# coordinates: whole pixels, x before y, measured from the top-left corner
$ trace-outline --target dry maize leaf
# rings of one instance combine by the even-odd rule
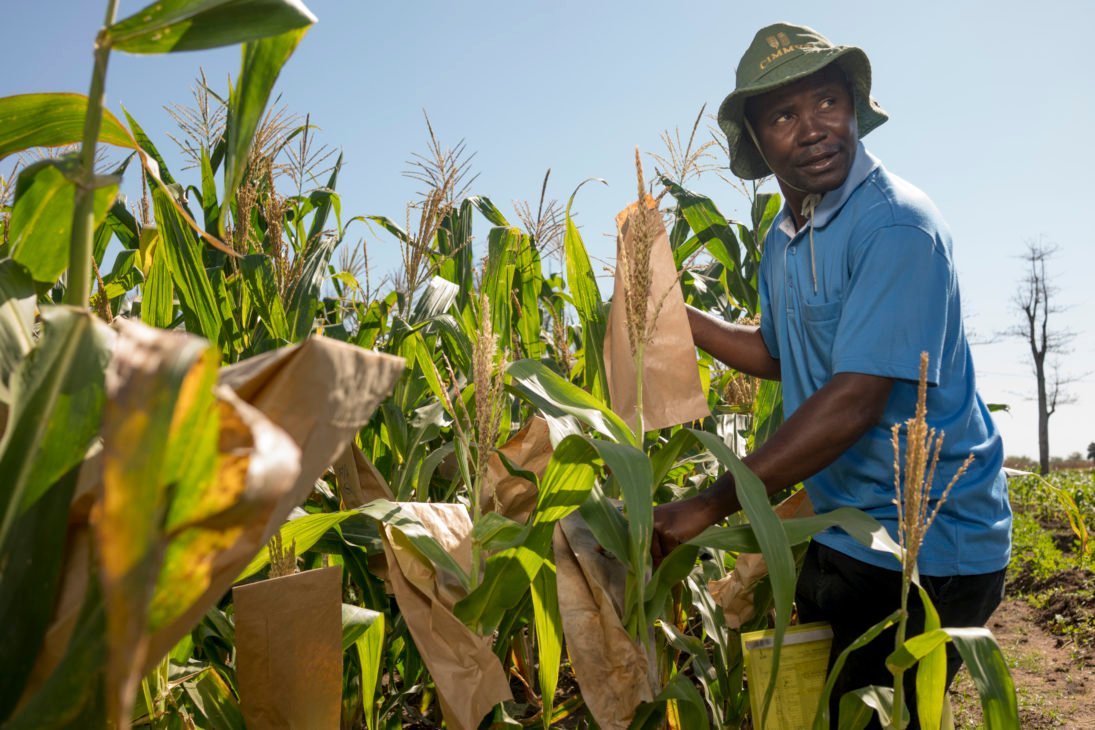
[[[215,477],[217,430],[212,385],[216,378],[218,354],[204,340],[181,333],[165,332],[122,320],[114,356],[106,373],[108,399],[103,418],[102,490],[92,514],[106,614],[107,661],[106,676],[106,700],[109,715],[116,724],[128,717],[148,648],[146,614],[162,559],[161,525],[169,507],[169,488],[183,492]]]
[[[208,568],[207,585],[199,601],[171,617],[169,613],[157,614],[163,620],[150,648],[150,656],[163,656],[180,636],[191,628],[211,605],[228,590],[242,570],[265,545],[293,508],[306,499],[314,484],[330,466],[344,446],[369,419],[377,406],[390,392],[403,370],[403,360],[321,337],[252,358],[221,370],[219,383],[232,389],[245,407],[239,412],[249,413],[283,431],[296,446],[287,453],[299,453],[299,470],[285,471],[291,477],[285,485],[255,492],[255,506],[261,503],[260,510],[249,510],[234,523],[212,525],[218,530],[236,529],[230,538],[217,547]]]
[[[174,497],[167,515],[165,529],[168,540],[164,549],[164,557],[149,608],[150,651],[146,667],[167,652],[229,588],[233,578],[225,579],[226,570],[237,576],[239,565],[252,558],[245,537],[266,521],[276,507],[281,496],[291,488],[299,472],[300,451],[285,433],[254,408],[239,400],[230,389],[219,387],[215,389],[219,424],[216,477]]]
[[[653,700],[655,693],[651,683],[651,666],[642,648],[630,637],[621,620],[626,582],[626,567],[603,550],[579,514],[573,513],[560,522],[554,533],[554,554],[557,570],[559,605],[569,657],[584,700],[598,725],[606,730],[626,730],[639,705]]]
[[[339,728],[342,693],[342,588],[340,567],[330,567],[262,581],[233,588],[237,678],[243,714],[247,728]]]
[[[385,525],[385,548],[392,587],[402,615],[437,688],[447,725],[455,730],[472,730],[496,704],[512,698],[504,671],[498,658],[491,649],[491,640],[473,632],[452,614],[452,605],[462,597],[463,590],[450,583],[439,583],[438,574],[395,528]],[[402,510],[419,521],[429,533],[466,570],[471,569],[471,522],[463,505],[453,504],[399,503]]]
[[[705,418],[710,412],[700,382],[694,344],[668,238],[660,215],[655,212],[648,218],[651,228],[646,235],[651,236],[649,256],[650,275],[648,291],[635,293],[647,301],[646,342],[643,361],[643,425],[645,430],[654,430]],[[629,287],[621,261],[630,254],[632,259],[643,235],[637,236],[635,222],[639,203],[633,203],[617,215],[617,261],[614,290],[604,346],[604,355],[613,410],[634,429],[636,425],[637,377],[628,334],[625,290]],[[655,205],[648,196],[646,205]]]
[[[722,608],[727,625],[731,629],[737,630],[756,615],[754,600],[756,585],[769,573],[763,555],[756,553],[744,553],[738,556],[734,570],[724,578],[709,582],[708,587],[716,604]],[[804,489],[800,489],[773,509],[781,519],[788,519],[808,517],[814,514],[811,503]]]
[[[480,502],[484,511],[495,511],[517,522],[525,523],[536,505],[538,494],[535,484],[524,478],[510,474],[498,454],[491,454],[484,477]],[[498,450],[520,469],[534,473],[538,478],[542,477],[553,452],[548,425],[543,418],[536,416],[512,438]]]

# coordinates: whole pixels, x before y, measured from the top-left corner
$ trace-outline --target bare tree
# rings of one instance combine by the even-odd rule
[[[1077,379],[1063,376],[1060,369],[1060,357],[1069,353],[1069,345],[1075,335],[1070,331],[1050,326],[1050,318],[1065,310],[1055,301],[1059,290],[1050,284],[1046,263],[1057,252],[1057,247],[1040,240],[1026,241],[1026,250],[1021,256],[1026,270],[1013,296],[1013,304],[1021,315],[1020,323],[1008,330],[1007,335],[1022,339],[1029,345],[1037,389],[1039,456],[1039,472],[1044,475],[1049,472],[1049,420],[1060,406],[1075,402],[1075,397],[1068,392],[1066,387]]]

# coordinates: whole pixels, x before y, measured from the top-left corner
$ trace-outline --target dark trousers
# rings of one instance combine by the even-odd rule
[[[867,564],[816,542],[810,544],[797,585],[796,598],[800,622],[828,621],[834,632],[830,665],[843,650],[870,627],[884,619],[900,606],[901,573]],[[939,614],[943,627],[983,627],[1002,599],[1005,570],[987,574],[940,577],[921,576],[921,581]],[[893,686],[893,675],[885,668],[885,659],[894,649],[896,627],[892,627],[868,645],[851,653],[837,682],[830,703],[830,717],[835,728],[840,697],[846,692],[870,685]],[[906,638],[923,632],[924,614],[918,590],[913,585],[908,600],[909,619]],[[916,711],[915,670],[904,674],[905,700],[912,716],[911,728],[919,728]],[[963,663],[954,645],[947,643],[947,687]],[[875,717],[868,728],[881,728]]]

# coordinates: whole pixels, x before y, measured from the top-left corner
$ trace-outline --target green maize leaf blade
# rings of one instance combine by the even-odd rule
[[[606,496],[601,486],[595,483],[592,488],[589,497],[579,508],[579,512],[602,547],[608,551],[627,567],[631,567],[631,556],[629,548],[628,523],[613,501]]]
[[[920,659],[916,675],[916,685],[918,716],[923,727],[939,727],[942,722],[944,711],[947,665],[945,645],[941,644]],[[941,628],[940,618],[926,590],[918,585],[920,599],[925,611],[924,633],[929,633]]]
[[[652,484],[652,469],[649,458],[639,449],[628,444],[620,444],[586,437],[587,441],[597,452],[620,487],[627,518],[628,551],[627,608],[624,623],[629,626],[636,612],[643,604],[646,579],[651,563],[651,546],[653,529]]]
[[[667,710],[671,719],[672,726],[698,730],[708,730],[710,724],[703,699],[687,674],[676,673],[655,700],[667,702]]]
[[[107,214],[106,223],[125,249],[135,249],[139,247],[139,232],[135,218],[126,207],[122,200],[116,200]]]
[[[337,184],[337,180],[343,160],[343,155],[340,151],[325,188],[314,191],[311,195],[315,210],[307,237],[307,241],[312,241],[321,235],[325,229],[332,209],[336,211],[337,218],[339,207],[339,196],[334,192]]]
[[[9,229],[11,257],[26,268],[37,282],[54,283],[68,267],[71,230],[79,162],[74,156],[61,159],[42,160],[27,167],[20,172],[16,185]],[[94,226],[100,226],[116,197],[120,178],[109,176],[96,176],[93,206]]]
[[[740,460],[719,437],[703,431],[691,430],[701,444],[714,455],[725,468],[732,472],[739,501],[754,530],[768,566],[776,613],[774,640],[776,648],[772,658],[771,678],[765,692],[761,721],[761,727],[765,724],[770,703],[778,675],[782,642],[791,614],[796,578],[796,568],[787,534],[780,519],[772,509],[765,486]]]
[[[25,268],[8,258],[0,260],[0,396],[4,402],[10,403],[8,388],[11,375],[34,346],[34,321],[36,306],[36,297],[32,278]]]
[[[266,107],[269,97],[280,71],[299,43],[307,29],[307,25],[297,29],[246,43],[243,48],[243,56],[240,76],[229,101],[226,129],[227,143],[225,162],[224,202],[222,206],[219,229],[223,232],[225,214],[231,207],[247,165],[254,136]]]
[[[101,594],[96,580],[92,580],[76,621],[73,635],[60,662],[36,693],[21,704],[16,715],[4,718],[4,730],[60,730],[68,728],[107,728],[106,710],[103,701],[102,690],[105,643],[105,616]]]
[[[471,536],[473,541],[489,551],[495,551],[512,547],[525,535],[525,526],[497,512],[492,511],[484,514],[474,524]]]
[[[488,235],[488,254],[487,265],[482,285],[482,293],[490,303],[491,322],[495,335],[499,338],[501,347],[508,349],[511,347],[511,327],[513,320],[512,292],[514,288],[517,266],[516,259],[518,250],[526,238],[519,229],[510,227],[496,227],[491,229]]]
[[[356,511],[343,511],[339,512],[309,514],[292,520],[279,527],[279,534],[283,545],[295,544],[295,550],[298,555],[302,555],[309,550],[330,530],[336,527],[346,520],[360,513]],[[269,553],[264,547],[250,562],[236,579],[236,583],[246,580],[269,566]]]
[[[230,686],[217,669],[211,668],[200,673],[194,680],[182,683],[183,689],[191,706],[196,713],[195,722],[198,726],[212,730],[234,730],[243,726],[244,720],[240,704]]]
[[[554,697],[558,682],[562,652],[563,629],[558,596],[556,572],[554,564],[547,562],[542,565],[533,582],[531,591],[538,658],[538,675],[543,703],[542,723],[545,730],[551,726]]]
[[[360,683],[362,700],[367,726],[371,730],[377,730],[379,724],[378,713],[375,704],[376,690],[381,677],[384,664],[385,617],[383,613],[378,613],[363,633],[354,642],[359,660],[361,671]]]
[[[207,150],[202,146],[201,153],[201,202],[205,227],[209,230],[215,229],[220,215],[220,207],[216,185],[215,173]]]
[[[467,625],[479,627],[482,634],[497,628],[505,613],[523,599],[544,562],[551,559],[551,544],[554,525],[580,506],[588,498],[594,478],[597,453],[583,436],[570,436],[558,443],[541,480],[537,505],[531,517],[526,536],[520,545],[497,553],[488,558],[482,581],[470,594],[455,604],[453,613]]]
[[[199,326],[199,332],[212,342],[219,342],[223,324],[223,320],[217,298],[203,263],[201,245],[168,197],[169,193],[159,188],[153,188],[152,193],[154,211],[160,237],[158,248],[164,252],[170,273],[184,313],[188,313]]]
[[[131,116],[124,106],[122,109],[138,148],[155,161],[157,167],[156,177],[151,180],[155,184],[157,179],[165,185],[177,185],[165,163],[164,159],[151,139],[136,120]]]
[[[338,242],[336,238],[324,235],[312,243],[304,255],[304,260],[299,278],[290,291],[288,307],[286,315],[290,328],[289,334],[294,342],[304,339],[311,333],[321,301],[322,286],[331,256]]]
[[[541,358],[545,351],[544,344],[541,338],[541,318],[539,304],[539,299],[543,284],[543,273],[539,254],[530,236],[522,233],[515,254],[515,287],[518,293],[517,299],[519,307],[516,313],[516,327],[521,339],[523,351],[528,358],[536,360]]]
[[[58,538],[66,533],[70,505],[76,486],[80,466],[76,465],[50,487],[14,524],[0,553],[0,563],[3,567],[3,589],[0,593],[0,614],[6,618],[0,629],[0,663],[5,667],[6,681],[0,684],[0,718],[7,717],[16,704],[26,685],[50,623],[60,585],[66,541]]]
[[[132,53],[153,54],[206,49],[254,41],[310,26],[318,20],[300,0],[159,0],[113,24],[106,32],[113,48]]]
[[[566,281],[582,327],[583,347],[585,362],[583,373],[583,386],[597,398],[607,400],[608,396],[607,379],[603,354],[607,318],[605,309],[587,251],[579,231],[572,218],[571,208],[578,191],[587,182],[597,179],[592,178],[581,183],[570,196],[565,210],[564,253],[566,261]],[[606,185],[604,180],[597,180]]]
[[[49,307],[42,310],[43,333],[36,347],[28,353],[14,374],[11,384],[12,400],[6,428],[0,444],[0,509],[0,549],[4,549],[11,526],[65,474],[82,461],[99,429],[100,417],[105,400],[104,375],[115,337],[113,331],[88,313],[67,307]]]
[[[685,544],[677,547],[664,558],[653,574],[644,591],[644,599],[646,603],[646,614],[649,621],[663,615],[673,587],[681,583],[694,569],[699,550],[696,546]]]
[[[346,651],[356,643],[378,619],[383,621],[383,613],[354,605],[342,603],[342,651]]]
[[[88,97],[72,93],[37,93],[0,97],[0,161],[9,155],[36,147],[56,147],[82,142]],[[99,141],[121,147],[134,149],[137,145],[121,122],[108,109],[103,109]]]
[[[262,320],[270,332],[276,339],[289,342],[289,326],[277,287],[271,258],[263,254],[251,254],[241,258],[240,267],[245,284]]]
[[[371,216],[366,216],[367,220],[375,222],[402,242],[407,243],[412,243],[409,235],[398,225],[386,216],[375,215]]]
[[[762,380],[758,389],[753,408],[750,450],[754,450],[763,444],[779,427],[783,421],[783,408],[782,387],[780,381]]]
[[[635,436],[625,422],[599,399],[563,378],[542,363],[526,359],[512,363],[506,371],[512,376],[514,389],[535,406],[551,416],[571,415],[594,430],[619,443],[636,444]]]
[[[467,200],[472,205],[494,226],[509,228],[510,224],[498,208],[485,196],[470,196]]]
[[[150,226],[141,230],[141,248],[144,260],[150,262],[144,283],[140,285],[141,297],[141,321],[150,326],[163,329],[169,328],[175,317],[174,294],[174,286],[165,250],[160,241],[158,229]]]
[[[431,278],[424,292],[420,295],[415,303],[410,319],[411,324],[418,325],[435,320],[443,315],[455,302],[460,292],[460,287],[454,283],[438,276]]]
[[[960,654],[980,695],[985,726],[989,730],[1004,730],[1020,726],[1015,689],[1005,658],[991,632],[984,628],[944,628]]]
[[[865,646],[875,639],[884,631],[898,622],[902,612],[898,609],[886,618],[871,627],[858,637],[846,648],[838,656],[829,672],[827,679],[819,699],[818,707],[813,725],[813,730],[828,730],[830,726],[830,713],[829,706],[830,698],[836,682],[848,658],[852,652]],[[839,710],[842,717],[844,716],[843,699]],[[869,712],[866,717],[871,717]]]
[[[838,730],[862,730],[876,714],[883,727],[889,727],[893,713],[893,689],[889,687],[872,686],[849,691],[841,698],[839,707]],[[908,722],[908,711],[902,707],[903,725]]]

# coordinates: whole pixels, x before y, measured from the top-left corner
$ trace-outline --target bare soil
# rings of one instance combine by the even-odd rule
[[[1042,730],[1048,728],[1067,728],[1071,730],[1095,730],[1095,575],[1090,571],[1071,568],[1039,581],[1028,574],[1014,575],[1008,586],[1009,595],[988,622],[1007,659],[1017,693],[1022,730]],[[983,728],[977,691],[967,671],[963,668],[951,690],[956,728]]]

